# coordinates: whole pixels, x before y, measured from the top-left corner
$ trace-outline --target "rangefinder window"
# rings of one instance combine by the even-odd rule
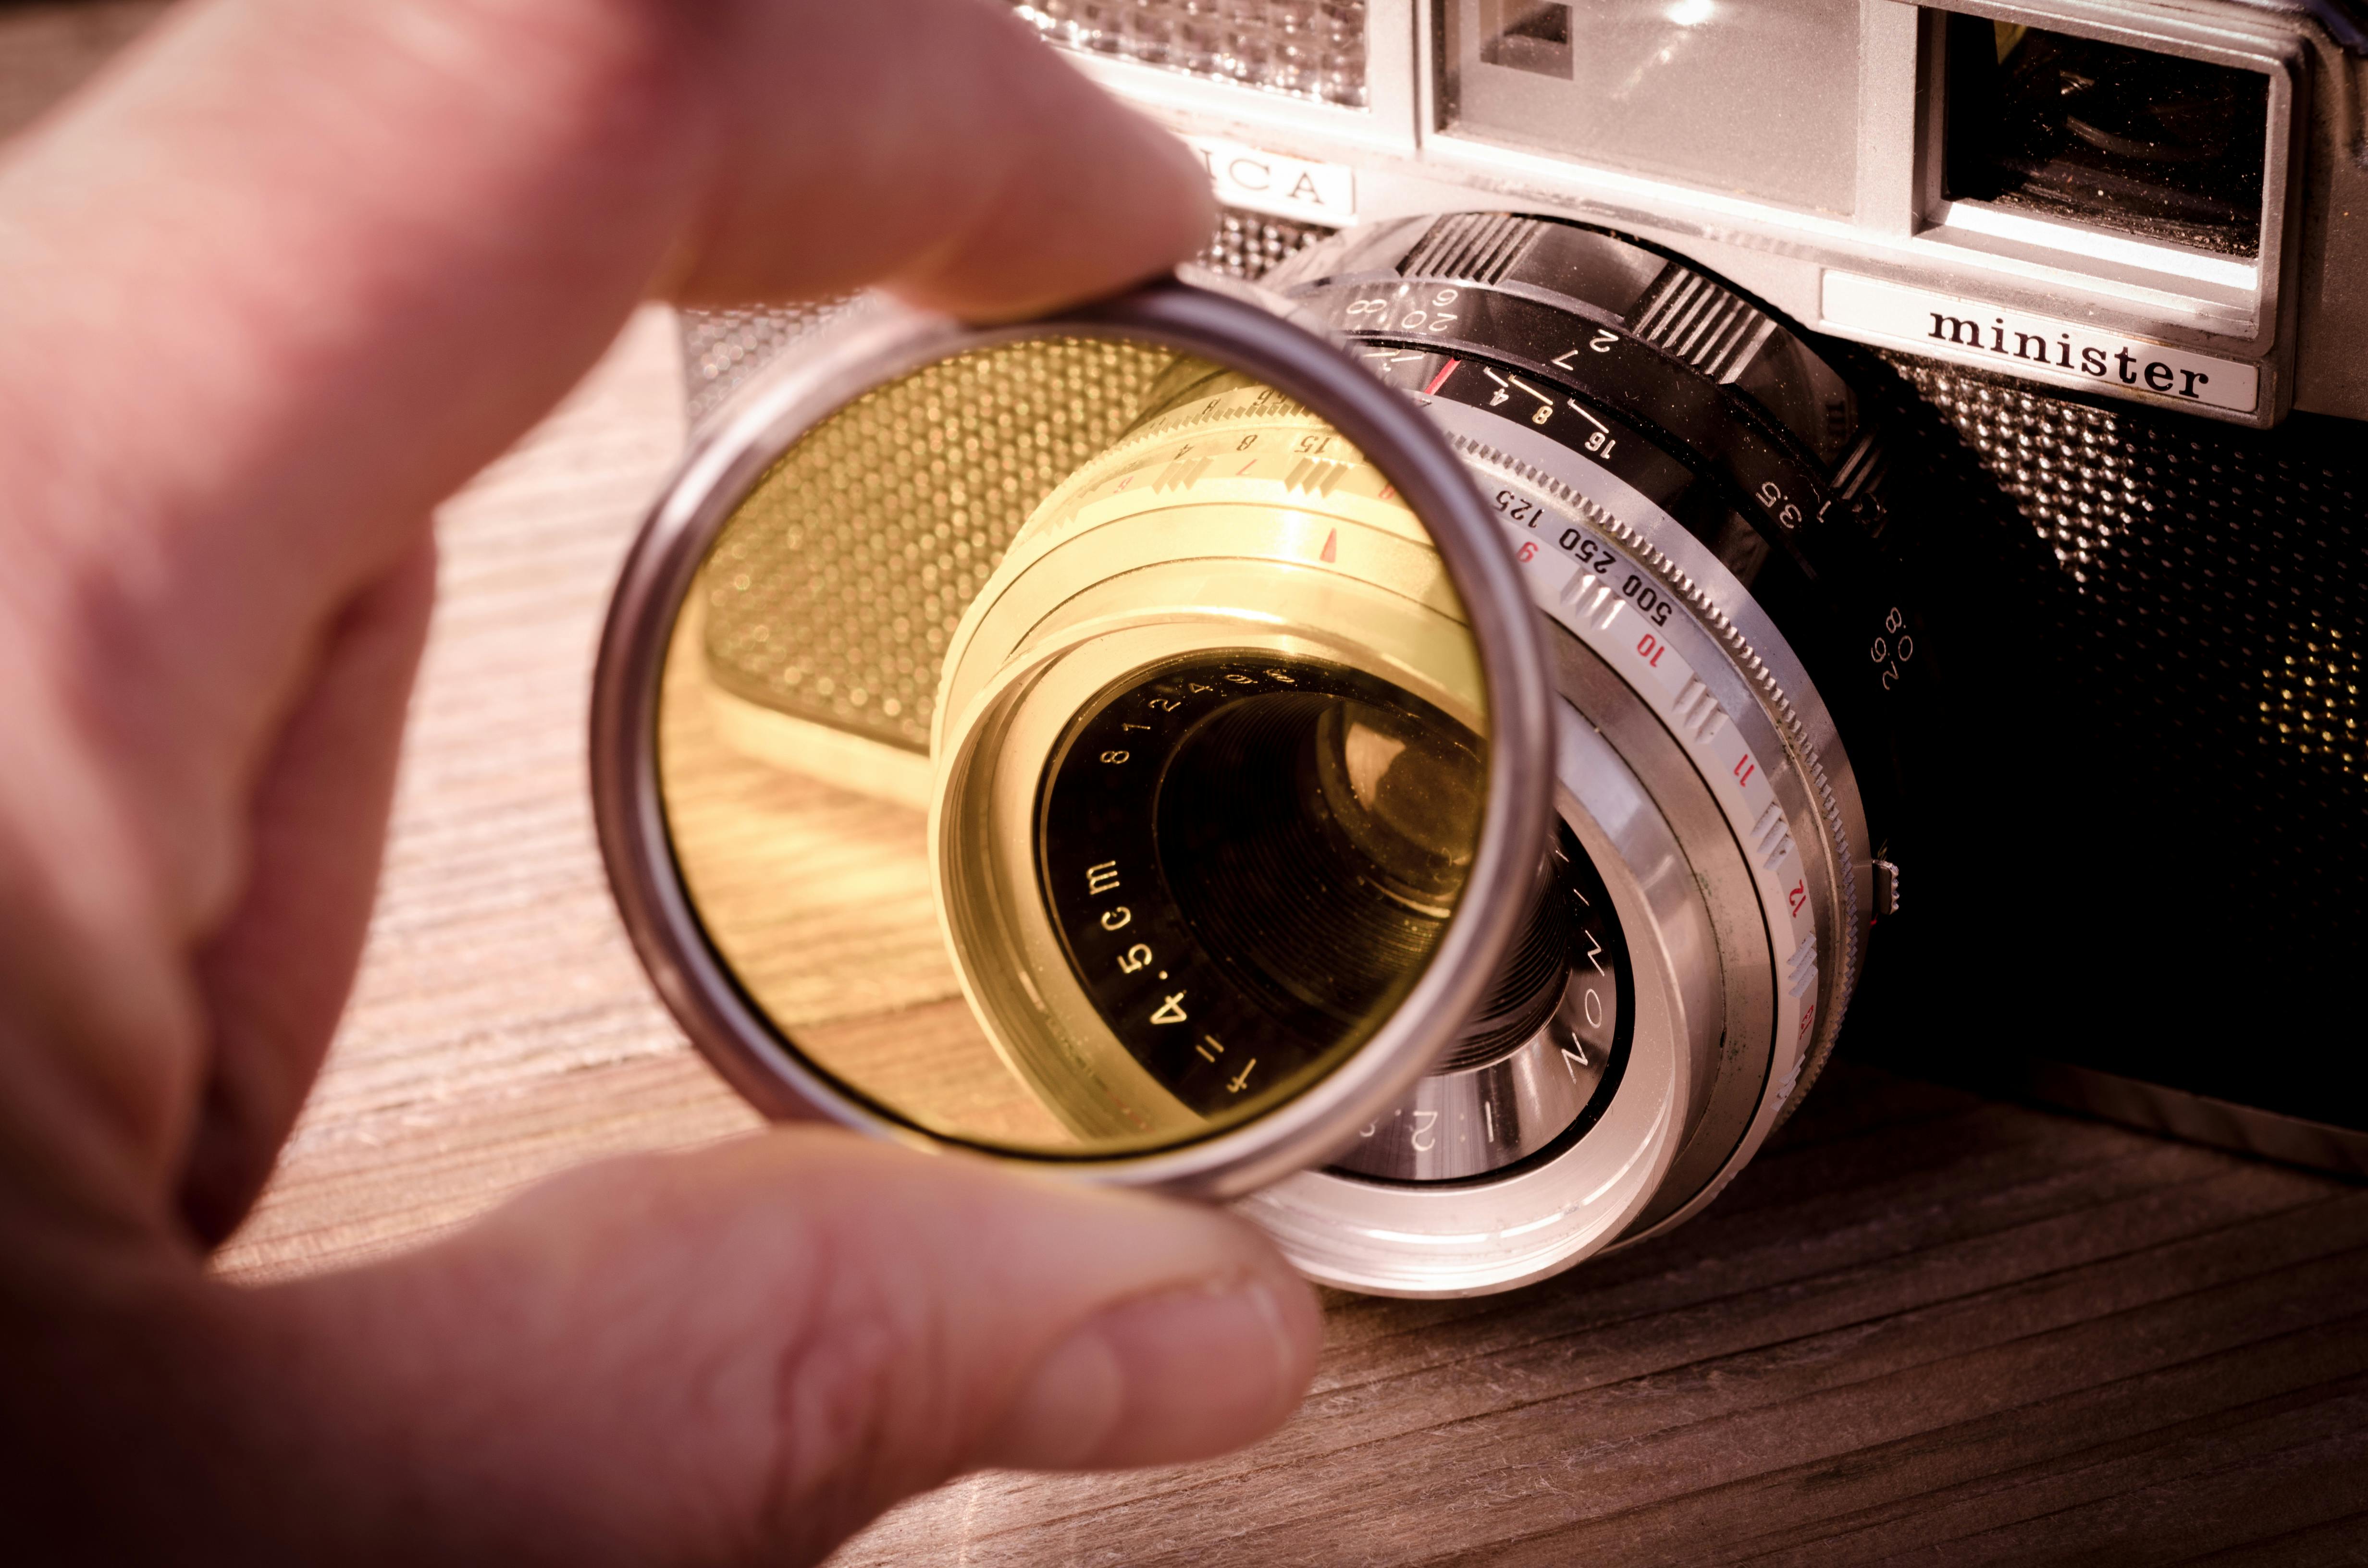
[[[1556,3],[1538,3],[1534,0],[1481,0],[1481,59],[1486,63],[1567,80],[1573,76],[1571,6]]]
[[[1537,149],[1585,165],[1667,178],[1710,190],[1736,191],[1808,211],[1848,215],[1856,198],[1861,6],[1855,0],[1442,0],[1437,8],[1440,129],[1478,139]]]
[[[1974,17],[1950,16],[1946,27],[1945,196],[1981,200],[2226,254],[2260,255],[2269,109],[2267,76],[2254,72]]]

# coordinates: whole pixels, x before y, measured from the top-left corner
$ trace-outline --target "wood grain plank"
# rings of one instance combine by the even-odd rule
[[[1054,1521],[1052,1529],[1085,1528],[1132,1563],[1183,1562],[1201,1550],[1256,1548],[1272,1559],[1384,1565],[1449,1558],[1426,1521],[1454,1517],[1466,1561],[1505,1562],[1508,1544],[1668,1495],[1678,1482],[1691,1492],[1778,1464],[1833,1457],[1950,1421],[2146,1369],[2167,1344],[2190,1356],[2336,1314],[2334,1290],[2363,1267],[2360,1256],[2309,1257],[2262,1275],[2192,1242],[2149,1250],[2147,1269],[2100,1266],[1816,1334],[1682,1361],[1541,1399],[1514,1378],[1486,1385],[1495,1408],[1429,1427],[1407,1440],[1371,1443],[1329,1463],[1279,1466],[1225,1488],[1223,1510],[1210,1494],[1176,1494]],[[973,1539],[972,1562],[1033,1561],[1039,1543],[1025,1537]],[[2298,1226],[2268,1249],[2279,1258],[2323,1244]],[[2237,1275],[2202,1292],[2189,1289],[2195,1270]],[[2368,1242],[2368,1200],[2355,1228]],[[1194,1546],[1176,1551],[1159,1544],[1182,1537]],[[2102,1291],[2112,1309],[2100,1314],[2092,1299]]]
[[[1301,1463],[1499,1406],[1514,1396],[1508,1358],[1555,1354],[1557,1346],[1579,1346],[1596,1355],[1596,1383],[1610,1383],[1712,1351],[1688,1336],[1689,1322],[1728,1332],[1733,1345],[1748,1345],[1785,1325],[1769,1319],[1765,1301],[1810,1289],[1832,1290],[1848,1269],[1880,1266],[1914,1277],[1927,1267],[1916,1254],[1948,1243],[1971,1244],[2018,1226],[2059,1219],[2079,1234],[2078,1214],[2099,1199],[2095,1190],[2061,1180],[2021,1190],[1999,1169],[1952,1171],[1969,1184],[1962,1193],[1944,1190],[1924,1205],[1889,1199],[1873,1216],[1842,1214],[1811,1241],[1788,1223],[1770,1237],[1724,1234],[1713,1215],[1652,1244],[1605,1259],[1556,1286],[1452,1305],[1480,1309],[1453,1323],[1330,1347],[1302,1421],[1249,1456],[1135,1480],[1138,1498],[1249,1474],[1263,1467]],[[2115,1130],[2066,1121],[2067,1144],[2093,1131],[2106,1147],[2135,1154],[2117,1190],[2160,1200],[2165,1171],[2203,1169],[2226,1178],[2232,1163],[2204,1152],[2138,1139]],[[1004,1484],[1005,1506],[1061,1513],[1091,1484],[1061,1478],[1012,1478]],[[1367,1301],[1344,1297],[1336,1301],[1331,1322],[1440,1304]],[[2282,1174],[2248,1183],[2247,1201],[2283,1203],[2317,1187],[2290,1186]],[[1824,1307],[1823,1322],[1847,1321],[1863,1303],[1846,1295]],[[2018,1240],[2002,1244],[2007,1278],[2022,1271]],[[1819,1215],[1835,1201],[1828,1194],[1814,1199]],[[2059,1154],[2059,1144],[2023,1156]]]
[[[1938,1463],[1907,1466],[1885,1479],[1899,1495],[1875,1520],[1843,1515],[1792,1535],[1815,1534],[1815,1542],[1746,1558],[1767,1568],[1884,1562],[1945,1542],[1975,1542],[2002,1529],[2097,1506],[2129,1494],[2236,1469],[2275,1470],[2293,1455],[2360,1426],[2368,1410],[2368,1338],[2356,1317],[2334,1331],[2306,1330],[2016,1410],[1990,1420],[1948,1427],[1924,1443],[1923,1459],[1975,1473],[2021,1448],[2009,1468],[1926,1491],[1910,1490],[1943,1470]],[[2341,1516],[2363,1499],[2338,1486],[2327,1504],[2300,1517],[2321,1519]],[[1863,1454],[1839,1467],[1859,1484],[1884,1467]],[[1831,1492],[1813,1487],[1793,1512],[1800,1517],[1837,1500]],[[1738,1506],[1738,1520],[1757,1528],[1781,1523],[1782,1515]],[[2199,1413],[2166,1426],[2149,1425],[2167,1407]],[[2282,1381],[2289,1383],[2247,1403],[2244,1396]],[[2254,1525],[2279,1533],[2296,1516]],[[1685,1522],[1689,1536],[1702,1528],[1697,1517]]]
[[[1438,1346],[1474,1326],[1452,1322],[1404,1336],[1429,1346],[1426,1369],[1372,1380],[1355,1401],[1319,1392],[1287,1431],[1239,1460],[1114,1481],[984,1475],[890,1517],[841,1554],[846,1563],[898,1561],[940,1550],[972,1562],[1167,1562],[1204,1555],[1247,1562],[1506,1562],[1719,1560],[1716,1488],[1817,1457],[1833,1461],[1995,1415],[2004,1437],[1975,1467],[2008,1468],[2089,1446],[2042,1426],[2018,1426],[2010,1411],[2154,1370],[2149,1355],[2190,1361],[2231,1340],[2216,1377],[2251,1367],[2264,1387],[2295,1378],[2294,1364],[2255,1346],[2285,1310],[2342,1323],[2368,1279],[2360,1196],[2341,1185],[2177,1145],[2151,1144],[2167,1165],[2195,1177],[2161,1187],[2135,1182],[2119,1203],[2035,1214],[2026,1224],[1853,1264],[1713,1297],[1694,1315],[1607,1312],[1600,1335],[1586,1310],[1593,1269],[1492,1303],[1577,1320],[1577,1334],[1533,1333],[1515,1348],[1440,1361]],[[1667,1505],[1654,1549],[1632,1552],[1584,1529],[1597,1517]],[[2160,1426],[2182,1401],[2210,1403],[2195,1384],[2169,1384],[2132,1398],[2127,1423]],[[1804,1193],[1794,1214],[1762,1214],[1774,1250],[1817,1240],[1816,1195]],[[1825,1298],[1845,1305],[1853,1267],[1888,1284],[1894,1312],[1869,1285],[1828,1329],[1795,1315]],[[2015,1110],[2043,1131],[2149,1147],[2123,1131]],[[1685,1231],[1601,1264],[1603,1270],[1687,1240]],[[2203,1286],[2250,1290],[2233,1304]],[[1861,1496],[1834,1498],[1835,1514],[1863,1506]],[[2318,1275],[2280,1273],[2299,1261],[2319,1266]]]
[[[718,711],[719,688],[708,659],[696,596],[670,639],[658,724],[659,778],[677,862],[710,938],[757,1005],[815,1064],[868,1098],[928,1129],[978,1142],[1074,1153],[1080,1142],[1008,1062],[967,1004],[937,914],[927,811],[839,786],[812,766],[791,767],[734,744]]]
[[[2184,1473],[2189,1449],[2209,1449],[2218,1462],[2243,1462],[2259,1445],[2243,1433],[2294,1415],[2305,1425],[2341,1421],[2358,1391],[2368,1350],[2356,1332],[2331,1334],[2312,1328],[1857,1449],[1838,1458],[1785,1467],[1611,1516],[1493,1555],[1491,1562],[1566,1561],[1572,1552],[1629,1559],[1708,1548],[1771,1568],[1896,1561],[1952,1534],[1952,1519],[1962,1516],[1979,1528],[2112,1493],[2157,1473]],[[2171,1409],[2197,1413],[2165,1426],[2161,1416]]]
[[[2284,1530],[2239,1546],[2227,1547],[2188,1560],[2201,1568],[2355,1568],[2363,1559],[2362,1542],[2368,1542],[2368,1512],[2356,1512],[2313,1525]]]
[[[1939,1568],[1969,1568],[2039,1562],[2140,1568],[2146,1564],[2184,1562],[2203,1551],[2251,1543],[2283,1528],[2267,1523],[2306,1524],[2350,1517],[2368,1497],[2368,1428],[2357,1401],[2341,1409],[2322,1412],[2308,1436],[2274,1452],[2273,1462],[2237,1463],[2204,1461],[2190,1471],[1934,1545],[1921,1554]]]

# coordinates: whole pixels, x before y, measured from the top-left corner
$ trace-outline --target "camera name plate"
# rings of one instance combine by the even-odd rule
[[[1831,330],[1908,352],[2077,390],[2174,408],[2251,415],[2259,406],[2260,367],[2100,329],[2094,324],[2018,311],[1964,297],[1829,270],[1822,277],[1822,324]]]

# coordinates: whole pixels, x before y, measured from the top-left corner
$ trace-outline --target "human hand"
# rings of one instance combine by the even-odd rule
[[[555,402],[649,291],[697,301],[814,296],[872,280],[967,314],[1021,314],[1117,286],[1189,252],[1209,227],[1203,176],[1181,149],[1092,90],[988,0],[188,0],[87,95],[0,158],[0,1509],[13,1550],[97,1560],[811,1561],[892,1500],[973,1465],[1100,1466],[1189,1459],[1249,1440],[1284,1416],[1310,1373],[1318,1327],[1310,1296],[1259,1236],[1221,1213],[789,1130],[689,1155],[614,1162],[563,1177],[438,1246],[350,1273],[253,1291],[208,1280],[202,1260],[253,1203],[327,1045],[366,926],[404,707],[432,594],[431,507]]]

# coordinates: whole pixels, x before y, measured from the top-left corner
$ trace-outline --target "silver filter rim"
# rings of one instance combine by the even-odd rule
[[[924,1131],[820,1071],[765,1019],[708,942],[670,851],[654,744],[661,669],[677,611],[717,531],[771,464],[806,432],[861,395],[920,367],[973,349],[1042,336],[1110,337],[1158,344],[1244,371],[1314,409],[1381,465],[1428,528],[1472,619],[1489,722],[1486,810],[1463,903],[1440,948],[1396,1012],[1357,1053],[1308,1089],[1254,1120],[1201,1141],[1139,1154],[1032,1160],[1079,1179],[1217,1198],[1239,1196],[1318,1162],[1413,1082],[1454,1036],[1508,942],[1550,820],[1550,723],[1543,648],[1520,581],[1493,537],[1495,525],[1445,440],[1413,410],[1327,345],[1259,303],[1169,282],[1047,321],[984,329],[883,301],[808,338],[800,354],[768,369],[689,454],[651,515],[620,576],[596,667],[591,761],[596,824],[612,886],[629,933],[662,996],[701,1051],[748,1100],[776,1118],[822,1118],[885,1139],[934,1150],[964,1146]]]

